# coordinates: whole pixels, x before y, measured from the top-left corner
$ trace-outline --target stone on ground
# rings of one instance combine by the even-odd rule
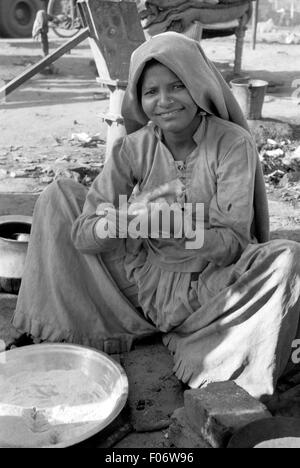
[[[187,419],[191,427],[211,445],[215,448],[225,447],[233,433],[242,427],[256,420],[270,417],[271,415],[265,406],[232,381],[208,384],[206,388],[188,390],[184,392],[184,403]]]

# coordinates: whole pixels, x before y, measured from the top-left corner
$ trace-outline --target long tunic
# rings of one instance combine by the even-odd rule
[[[118,142],[111,157],[87,194],[82,186],[70,181],[59,181],[51,185],[41,196],[36,206],[25,270],[13,323],[16,328],[48,341],[66,341],[89,345],[112,353],[129,350],[136,339],[162,331],[164,342],[174,356],[174,370],[178,378],[192,387],[198,387],[213,381],[234,380],[257,398],[272,394],[279,377],[292,367],[291,357],[294,340],[300,337],[299,321],[300,309],[300,244],[284,240],[258,244],[251,232],[253,217],[253,181],[256,168],[253,143],[246,131],[235,125],[208,115],[202,121],[194,137],[197,147],[186,159],[185,178],[187,202],[204,203],[205,224],[204,243],[200,249],[186,250],[183,239],[98,239],[95,230],[98,203],[108,202],[118,206],[118,194],[131,195],[134,187],[138,184],[140,191],[150,190],[178,177],[175,161],[153,127],[149,125]]]
[[[151,124],[125,138],[116,145],[112,155],[105,165],[102,173],[96,180],[86,199],[82,214],[74,223],[72,237],[75,246],[84,253],[100,253],[112,250],[123,258],[129,280],[135,281],[138,285],[138,299],[147,317],[151,319],[160,330],[166,332],[179,324],[202,303],[201,297],[193,300],[189,299],[190,273],[200,273],[214,270],[219,267],[225,267],[237,261],[243,251],[250,242],[257,242],[251,234],[251,226],[253,219],[253,198],[255,166],[254,147],[248,132],[236,125],[212,116],[203,116],[201,123],[194,136],[196,147],[188,156],[185,163],[185,190],[186,202],[204,204],[204,243],[200,249],[185,249],[186,238],[156,239],[148,238],[140,242],[128,238],[125,243],[125,255],[119,239],[99,239],[95,232],[95,225],[99,217],[95,215],[97,207],[100,203],[110,203],[118,207],[120,193],[129,199],[136,184],[141,192],[150,191],[179,177],[174,158],[163,142],[159,131]],[[154,277],[162,277],[154,291],[149,291],[149,285]],[[164,290],[167,284],[171,295],[166,299]]]

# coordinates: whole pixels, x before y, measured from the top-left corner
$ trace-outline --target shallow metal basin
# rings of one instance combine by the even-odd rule
[[[0,353],[0,377],[4,383],[9,378],[24,372],[28,375],[33,372],[33,380],[35,373],[39,372],[64,371],[80,371],[93,381],[100,385],[107,396],[104,401],[93,402],[91,416],[86,416],[90,405],[68,406],[72,394],[65,403],[67,408],[64,415],[73,416],[71,423],[62,421],[58,425],[63,432],[63,437],[51,446],[56,448],[70,446],[83,441],[94,435],[103,429],[116,418],[124,406],[128,396],[128,380],[123,368],[105,353],[86,347],[69,344],[41,344],[14,349],[5,353]],[[28,405],[8,405],[0,400],[0,426],[7,423],[7,417],[22,416],[22,411],[28,411]],[[60,418],[56,408],[43,408],[43,401],[36,401],[34,408],[42,412],[51,420],[51,410],[56,411],[56,417]],[[56,428],[57,421],[52,426]]]

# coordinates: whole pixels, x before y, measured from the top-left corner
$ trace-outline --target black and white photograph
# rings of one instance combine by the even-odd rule
[[[99,461],[105,465],[200,464],[201,448],[300,448],[300,0],[0,0],[0,448],[102,448]]]

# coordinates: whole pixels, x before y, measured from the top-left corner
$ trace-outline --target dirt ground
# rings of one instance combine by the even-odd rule
[[[38,74],[0,103],[0,193],[40,193],[54,178],[62,176],[71,177],[88,185],[103,166],[105,150],[106,125],[97,114],[108,111],[108,92],[96,82],[96,73],[88,40],[55,62],[53,74]],[[271,138],[279,142],[283,140],[293,150],[300,146],[300,93],[296,86],[300,86],[300,72],[299,45],[278,43],[258,42],[255,51],[251,46],[249,34],[243,50],[243,75],[268,80],[269,84],[263,108],[262,120],[251,122],[257,140]],[[131,394],[131,406],[137,418],[134,424],[143,428],[141,432],[149,430],[144,424],[151,406],[152,415],[151,437],[147,434],[131,434],[120,443],[118,447],[168,447],[167,426],[166,422],[175,407],[182,405],[182,395],[170,375],[171,365],[167,356],[165,360],[155,359],[155,370],[149,367],[154,355],[148,356],[146,350],[134,364],[132,355],[122,361],[127,371],[131,375],[149,368],[149,376],[138,383],[136,393]],[[282,237],[300,241],[300,216],[298,179],[286,185],[275,184],[270,177],[266,179],[270,210],[272,238]],[[0,39],[0,79],[2,83],[13,79],[41,57],[40,45],[30,40],[12,40]],[[205,40],[202,44],[205,51],[227,78],[231,77],[234,54],[234,37]],[[170,383],[163,390],[161,400],[157,399],[157,389],[144,386],[150,381],[154,383],[159,378]],[[51,49],[58,47],[63,41],[51,36]],[[0,197],[0,214],[5,213],[4,199]],[[169,408],[170,394],[174,397],[173,407]]]

